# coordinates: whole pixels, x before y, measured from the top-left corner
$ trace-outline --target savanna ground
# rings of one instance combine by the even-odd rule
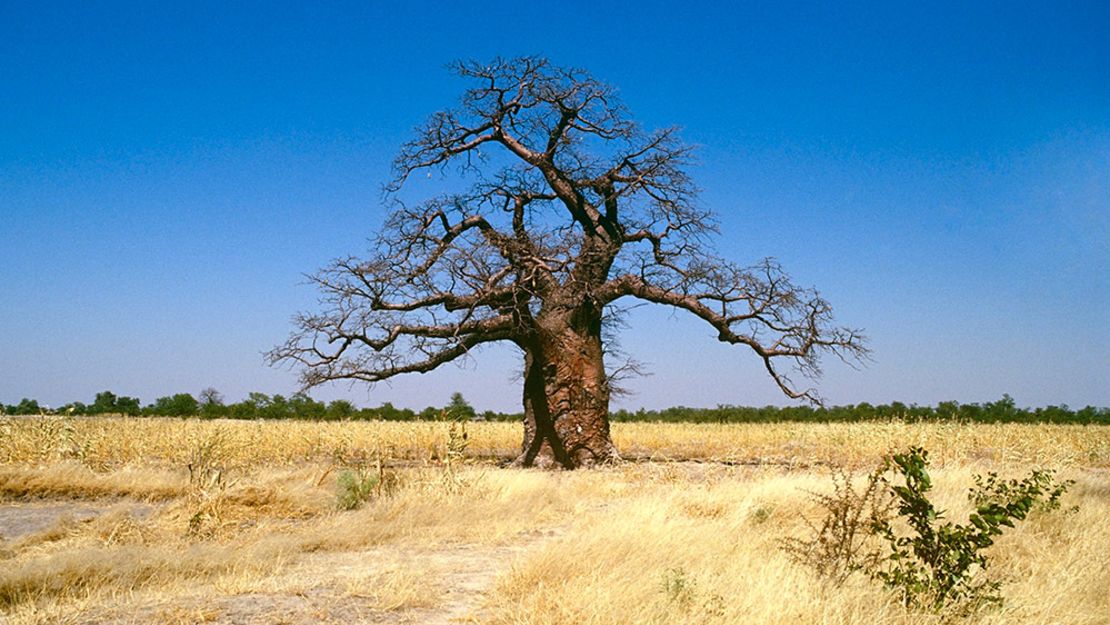
[[[714,425],[615,424],[614,436],[628,463],[598,470],[557,473],[497,468],[519,446],[519,425],[499,423],[468,424],[466,434],[447,423],[325,423],[50,417],[0,419],[0,623],[14,625],[100,623],[486,623],[495,624],[676,623],[1013,623],[1110,624],[1110,428],[1091,426],[867,423]],[[935,501],[956,520],[970,511],[965,495],[973,475],[993,471],[1011,478],[1042,466],[1076,482],[1064,498],[1064,510],[1034,514],[991,547],[992,574],[1003,583],[1004,605],[962,617],[904,608],[895,595],[860,574],[835,587],[793,561],[780,549],[783,537],[807,535],[806,520],[821,513],[809,491],[828,492],[834,466],[865,473],[887,452],[919,444],[931,451]],[[365,503],[355,510],[341,510],[352,478],[366,478]]]

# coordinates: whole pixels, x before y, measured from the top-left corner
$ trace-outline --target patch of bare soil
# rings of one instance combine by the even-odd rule
[[[444,590],[439,604],[431,609],[412,610],[411,617],[418,619],[409,622],[433,625],[480,622],[482,602],[498,576],[509,569],[514,559],[524,552],[536,549],[555,533],[531,534],[527,543],[491,548],[460,547],[455,550],[439,552],[429,557],[435,566],[446,572],[440,581]]]
[[[62,501],[58,502],[14,502],[0,503],[0,541],[11,541],[49,529],[65,519],[69,519],[78,522],[91,520],[111,510],[118,510],[122,507],[128,511],[136,518],[143,518],[153,510],[152,505],[135,502],[83,502]]]
[[[312,554],[286,566],[274,575],[236,583],[234,588],[221,587],[197,588],[186,594],[106,609],[102,608],[71,621],[75,625],[129,625],[143,623],[234,625],[362,625],[379,624],[402,625],[454,625],[481,622],[483,601],[498,576],[509,569],[516,557],[536,549],[560,533],[556,530],[537,530],[523,534],[508,545],[447,545],[404,551],[394,545],[354,552]]]

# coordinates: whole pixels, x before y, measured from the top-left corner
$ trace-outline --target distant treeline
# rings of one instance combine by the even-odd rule
[[[1010,396],[1006,395],[996,402],[960,404],[954,401],[942,402],[934,406],[907,405],[900,402],[877,405],[866,403],[845,406],[815,407],[806,405],[785,407],[767,406],[763,407],[721,406],[714,408],[699,408],[677,407],[660,410],[618,411],[612,414],[612,421],[625,422],[751,423],[776,422],[844,422],[889,421],[917,422],[938,421],[991,423],[1061,423],[1110,425],[1110,408],[1088,406],[1081,409],[1072,409],[1065,405],[1033,408],[1019,408]]]
[[[360,408],[345,399],[323,403],[303,394],[285,396],[250,393],[245,400],[227,404],[218,390],[207,388],[196,397],[186,393],[159,398],[144,407],[137,398],[117,395],[109,391],[99,392],[91,403],[74,402],[52,410],[31,399],[25,399],[14,405],[0,405],[0,412],[9,415],[57,414],[74,416],[116,414],[135,416],[159,416],[247,419],[352,420],[416,421],[448,418],[496,421],[520,421],[521,413],[478,412],[458,393],[453,394],[447,406],[416,410],[394,407],[390,402],[377,407]],[[1033,408],[1019,408],[1008,394],[995,402],[962,404],[952,401],[930,406],[907,405],[899,402],[877,405],[866,403],[833,407],[793,406],[748,407],[724,405],[713,408],[674,407],[661,410],[618,410],[611,415],[614,422],[722,423],[906,421],[941,421],[995,423],[1065,423],[1110,425],[1110,408],[1089,406],[1074,410],[1065,405]]]

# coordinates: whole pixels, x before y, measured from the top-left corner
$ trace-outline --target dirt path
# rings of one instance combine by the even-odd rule
[[[481,621],[483,604],[498,577],[509,570],[513,562],[522,554],[539,549],[554,536],[555,532],[530,535],[528,542],[506,546],[487,548],[467,546],[435,554],[434,558],[446,573],[442,576],[441,581],[445,590],[440,604],[434,608],[412,616],[420,616],[418,622],[427,625],[443,625]]]
[[[377,597],[373,618],[363,622],[382,623],[418,623],[424,625],[446,625],[481,622],[484,615],[482,608],[498,577],[509,571],[514,562],[526,554],[539,550],[562,533],[560,529],[546,529],[523,534],[510,543],[499,545],[456,545],[399,553],[396,547],[384,547],[374,550],[336,554],[322,554],[305,563],[303,569],[290,571],[294,577],[322,569],[330,570],[330,580],[321,584],[323,588],[340,588],[351,579],[382,583],[378,576],[384,570],[399,571],[402,577],[411,575],[415,584],[425,584],[433,596],[431,605],[402,606],[392,610],[382,610],[381,597]],[[373,598],[372,588],[366,591],[353,593],[354,597]]]
[[[482,622],[485,616],[483,606],[498,577],[509,570],[517,559],[541,548],[562,533],[558,530],[550,529],[524,533],[508,543],[496,545],[470,544],[407,548],[390,545],[359,551],[309,554],[283,567],[275,575],[260,577],[241,585],[194,588],[175,596],[160,591],[160,599],[132,602],[85,614],[73,622],[82,625],[133,625],[137,623],[172,623],[216,625],[317,625],[321,624],[366,625],[454,625]]]

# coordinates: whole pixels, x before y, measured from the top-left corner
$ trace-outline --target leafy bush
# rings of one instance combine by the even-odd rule
[[[916,446],[903,453],[892,455],[870,474],[862,491],[857,492],[842,472],[835,475],[833,493],[814,496],[826,513],[821,526],[806,521],[814,535],[808,539],[789,538],[782,546],[794,560],[810,566],[823,576],[840,583],[854,571],[861,571],[899,593],[905,606],[940,610],[952,607],[966,612],[984,605],[1001,603],[1000,583],[986,577],[989,560],[985,551],[1005,529],[1026,518],[1033,509],[1054,510],[1060,508],[1060,499],[1074,481],[1056,482],[1053,471],[1037,469],[1024,479],[1000,480],[995,473],[977,477],[968,497],[975,510],[964,525],[945,520],[945,512],[937,509],[927,496],[933,485],[928,472],[928,452]],[[886,549],[874,549],[876,538]],[[890,472],[902,483],[892,483]]]
[[[985,476],[974,476],[975,488],[969,492],[969,501],[978,508],[994,503],[1002,504],[1015,498],[1020,498],[1033,494],[1035,498],[1034,508],[1047,511],[1060,509],[1060,498],[1075,481],[1071,480],[1055,482],[1055,471],[1038,469],[1031,472],[1030,476],[1020,481],[1015,479],[1007,480],[999,480],[998,475],[992,471]]]
[[[904,604],[938,609],[953,605],[971,608],[986,604],[1001,603],[1000,582],[985,578],[989,562],[985,551],[1003,531],[1004,527],[1014,527],[1016,521],[1024,520],[1035,506],[1059,507],[1059,499],[1072,482],[1056,483],[1050,471],[1037,470],[1023,480],[999,481],[993,473],[985,479],[978,478],[968,497],[976,507],[967,524],[941,523],[945,512],[936,509],[926,496],[932,485],[927,469],[928,453],[918,446],[905,453],[893,455],[892,460],[905,483],[891,487],[898,500],[898,514],[909,525],[909,535],[898,536],[889,521],[877,523],[873,531],[886,541],[890,550],[882,565],[871,575],[901,593]]]
[[[344,511],[354,510],[360,507],[363,503],[371,498],[379,485],[379,480],[376,474],[366,475],[362,471],[352,470],[344,470],[337,476],[337,508]]]
[[[342,511],[349,511],[359,508],[366,502],[373,498],[389,495],[397,485],[396,475],[384,469],[379,458],[374,472],[368,472],[361,467],[341,471],[337,477],[337,494],[336,504],[338,509]]]

